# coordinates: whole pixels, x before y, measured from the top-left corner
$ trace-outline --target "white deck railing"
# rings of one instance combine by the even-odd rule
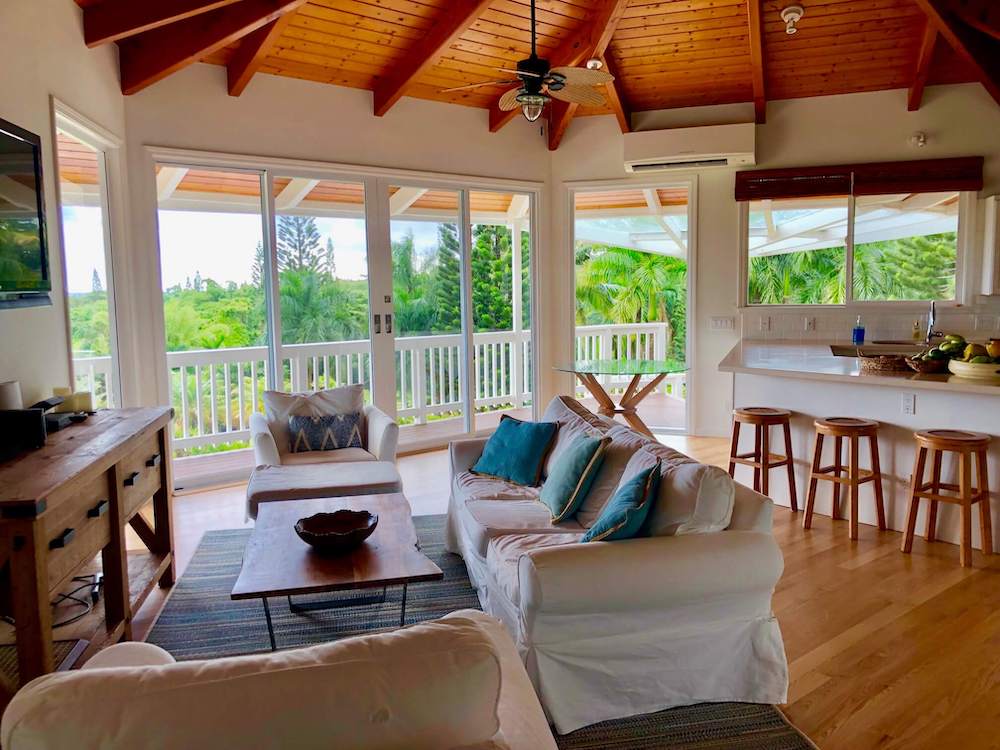
[[[262,410],[262,392],[271,387],[266,367],[267,347],[250,347],[167,352],[172,404],[176,410],[175,447],[181,449],[249,439],[249,414]],[[461,334],[396,338],[397,416],[408,423],[422,424],[435,417],[461,413],[463,400],[460,373]],[[481,412],[507,407],[517,408],[531,403],[532,364],[530,331],[474,333],[473,344],[476,349],[475,408]],[[306,391],[359,383],[371,386],[370,342],[363,340],[282,346],[282,390]],[[663,324],[638,324],[576,327],[577,358],[611,359],[664,358],[667,344]],[[78,388],[94,391],[97,407],[108,406],[106,385],[111,379],[111,357],[74,359]],[[660,390],[678,398],[684,399],[684,374],[667,377]],[[625,387],[629,378],[602,378],[608,390]]]

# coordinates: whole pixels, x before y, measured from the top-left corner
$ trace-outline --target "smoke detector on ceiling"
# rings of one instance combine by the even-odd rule
[[[785,8],[780,12],[780,16],[786,25],[786,34],[791,35],[797,33],[797,24],[804,15],[804,8],[799,5],[793,5]]]

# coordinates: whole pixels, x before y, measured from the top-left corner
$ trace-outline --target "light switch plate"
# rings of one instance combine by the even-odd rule
[[[901,394],[901,412],[905,415],[915,415],[915,406],[916,394],[912,392],[905,392]]]
[[[732,317],[710,317],[710,329],[716,331],[720,331],[735,330],[735,319]]]

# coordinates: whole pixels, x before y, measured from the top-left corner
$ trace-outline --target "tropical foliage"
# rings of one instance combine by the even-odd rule
[[[679,258],[625,248],[580,242],[576,249],[576,321],[578,325],[615,324],[660,322],[666,326],[667,356],[682,360],[685,356],[686,326],[687,263]]]
[[[853,289],[855,299],[868,301],[881,300],[912,300],[949,299],[954,298],[957,237],[953,232],[860,244],[855,247]],[[846,275],[845,248],[839,247],[751,258],[748,279],[748,298],[751,304],[843,304],[846,296]]]

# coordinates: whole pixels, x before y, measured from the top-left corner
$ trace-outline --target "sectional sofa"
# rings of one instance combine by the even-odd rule
[[[771,608],[772,593],[784,567],[781,553],[772,533],[772,503],[768,498],[732,481],[721,470],[696,464],[692,459],[626,427],[591,413],[571,397],[558,397],[550,403],[541,419],[560,424],[546,467],[579,435],[601,433],[611,438],[602,467],[576,518],[554,525],[548,508],[537,500],[541,488],[519,486],[471,472],[487,439],[462,440],[450,444],[451,490],[447,527],[447,547],[463,557],[484,610],[502,621],[513,638],[549,718],[561,734],[597,722],[698,702],[729,701],[783,703],[787,697],[787,666],[780,629]],[[657,534],[622,541],[580,543],[581,536],[594,521],[620,481],[658,459],[662,460],[662,479],[657,504],[674,516],[658,526]]]

